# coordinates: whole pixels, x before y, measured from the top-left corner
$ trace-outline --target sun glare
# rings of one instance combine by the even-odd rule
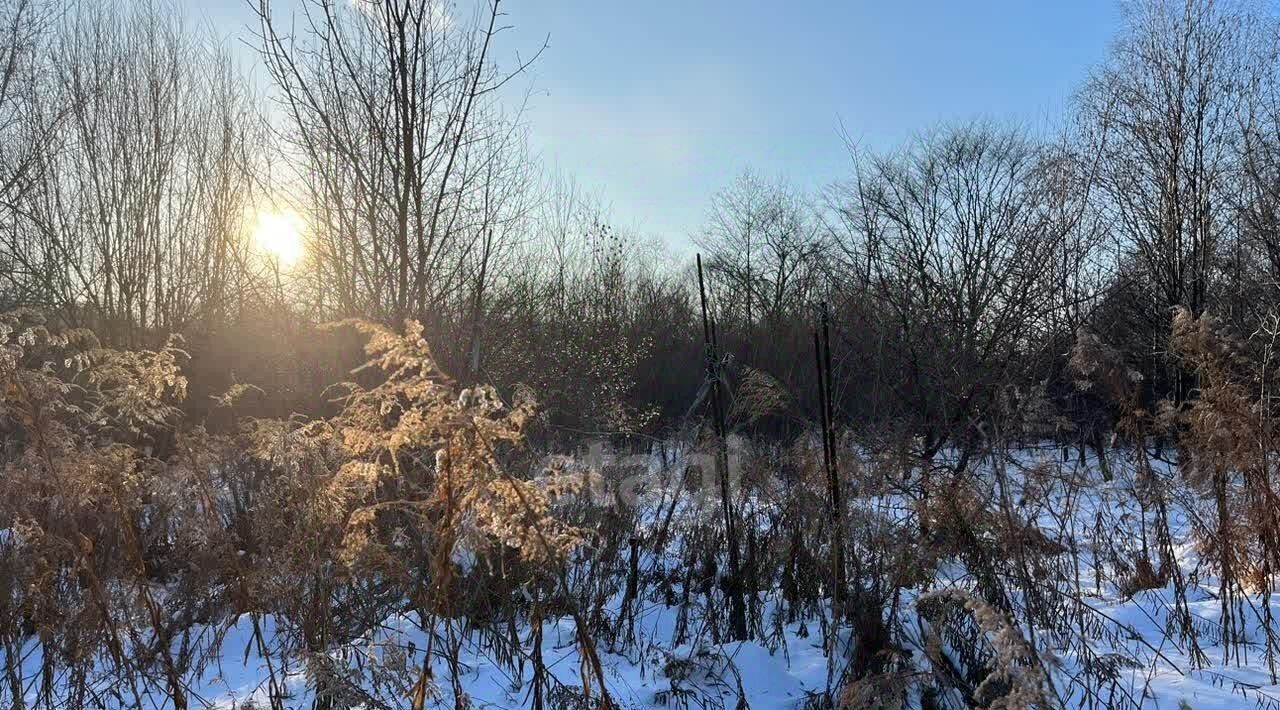
[[[300,216],[293,211],[275,212],[264,211],[259,213],[257,226],[254,233],[254,238],[258,245],[267,255],[276,260],[282,266],[291,266],[301,258],[303,250],[303,238],[304,224]]]

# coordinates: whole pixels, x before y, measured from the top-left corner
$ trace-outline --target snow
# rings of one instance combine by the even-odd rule
[[[1239,658],[1226,659],[1219,623],[1218,581],[1205,571],[1190,540],[1190,521],[1199,502],[1189,495],[1173,502],[1170,513],[1174,542],[1188,590],[1188,604],[1207,662],[1200,668],[1176,633],[1172,586],[1124,595],[1110,585],[1093,589],[1093,554],[1087,532],[1105,520],[1108,538],[1121,549],[1134,550],[1139,543],[1134,527],[1140,514],[1123,478],[1103,483],[1090,462],[1084,470],[1096,478],[1081,490],[1051,490],[1051,505],[1022,511],[1052,538],[1074,549],[1076,570],[1087,596],[1059,601],[1088,642],[1086,647],[1049,629],[1036,629],[1037,646],[1050,668],[1053,687],[1066,706],[1173,708],[1280,707],[1280,690],[1266,665],[1260,623],[1263,598],[1253,594],[1244,600],[1246,642]],[[776,591],[762,596],[765,640],[714,644],[705,639],[675,645],[679,608],[644,596],[637,601],[634,635],[628,643],[596,642],[612,698],[622,707],[743,707],[759,710],[803,707],[808,695],[828,688],[829,666],[819,619],[781,625],[781,635],[768,634],[778,600]],[[266,708],[271,671],[258,650],[251,617],[242,616],[225,625],[221,656],[210,661],[191,688],[191,706],[233,710],[253,701]],[[495,662],[492,642],[455,619],[452,631],[461,639],[457,683],[475,708],[528,707],[533,630],[526,622],[515,627],[525,661],[514,675],[507,664]],[[414,618],[391,618],[367,637],[334,651],[349,664],[407,669],[406,678],[421,664],[428,638]],[[543,621],[541,651],[547,670],[559,685],[582,687],[585,672],[571,617]],[[286,707],[307,707],[309,682],[304,659],[294,659],[283,669],[277,656],[272,671],[292,692]],[[1008,470],[1013,499],[1022,498],[1025,468],[1039,464],[1059,465],[1054,451],[1021,451]],[[915,589],[903,595],[900,645],[919,652],[923,643],[909,631],[920,626],[912,603],[925,590]],[[441,658],[431,665],[439,692],[429,706],[457,707],[450,666]],[[906,502],[889,495],[856,497],[852,505],[879,515],[901,516]],[[972,581],[962,565],[950,564],[935,588],[951,584],[964,588]],[[652,509],[641,519],[657,524],[665,491],[655,486],[640,501]],[[1117,666],[1110,682],[1081,673],[1087,663],[1104,661]],[[39,675],[39,646],[29,642],[25,666],[33,678]],[[273,648],[276,630],[270,617],[258,618],[264,645]],[[408,694],[388,696],[384,687],[380,696],[390,707],[407,706]],[[614,598],[605,605],[606,614],[620,614],[622,599]],[[692,502],[676,515],[703,515]],[[148,707],[165,707],[165,700],[155,695]],[[1280,600],[1270,601],[1274,615],[1280,619]],[[646,558],[646,568],[664,562]]]

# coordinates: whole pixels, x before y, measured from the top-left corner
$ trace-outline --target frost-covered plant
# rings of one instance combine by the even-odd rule
[[[353,604],[380,603],[367,597],[370,586],[384,590],[383,612],[391,614],[402,599],[429,635],[439,619],[446,623],[460,614],[458,581],[481,557],[514,551],[522,562],[553,567],[584,539],[584,533],[558,519],[552,510],[556,498],[579,490],[588,480],[577,473],[546,470],[532,477],[517,475],[510,465],[511,454],[523,444],[524,430],[536,410],[532,397],[522,391],[510,406],[490,386],[459,388],[438,369],[419,322],[407,321],[404,332],[354,319],[329,326],[353,328],[365,337],[367,362],[352,372],[355,377],[332,388],[341,411],[327,419],[252,420],[245,431],[251,464],[271,470],[270,483],[261,488],[253,526],[265,540],[264,553],[277,559],[257,566],[264,584],[273,585],[269,598],[289,601],[273,611],[292,622],[307,651],[317,660],[329,646],[348,642],[382,620],[378,613],[338,619],[345,605],[332,605],[330,599],[350,597]],[[335,683],[343,674],[328,671],[316,677]],[[418,685],[428,694],[426,672]],[[461,702],[461,689],[455,686],[455,702]]]
[[[972,699],[985,708],[1015,710],[1049,706],[1049,680],[1039,655],[1005,613],[977,596],[958,588],[951,587],[924,594],[917,601],[917,608],[924,609],[932,605],[954,605],[964,610],[976,629],[986,657],[986,674],[971,693]],[[930,661],[937,666],[949,665],[940,639],[935,635],[925,648]]]
[[[356,509],[349,518],[345,544],[348,560],[384,554],[390,541],[377,534],[376,518],[382,512],[430,516],[448,539],[441,553],[448,559],[456,542],[471,553],[494,543],[516,548],[526,560],[543,560],[564,555],[583,540],[582,532],[560,522],[550,513],[553,500],[560,495],[577,491],[586,482],[583,477],[552,472],[530,479],[517,478],[501,462],[502,448],[519,445],[536,407],[529,392],[519,392],[515,404],[505,405],[492,387],[480,386],[458,390],[437,368],[419,323],[410,320],[403,335],[381,326],[356,320],[338,324],[354,327],[369,338],[364,350],[372,358],[359,370],[379,369],[376,385],[364,386],[354,381],[341,384],[343,411],[328,425],[343,458],[335,483],[343,487],[371,493],[382,483],[389,494]]]
[[[555,469],[519,476],[513,462],[535,405],[526,394],[507,406],[490,387],[457,388],[437,369],[418,323],[409,322],[404,334],[365,322],[345,322],[366,336],[369,362],[340,386],[339,413],[328,418],[242,419],[235,435],[215,435],[184,423],[180,405],[187,392],[178,337],[153,352],[104,349],[89,331],[49,329],[37,313],[0,315],[0,591],[0,651],[5,663],[0,699],[18,707],[33,687],[44,704],[80,707],[91,691],[122,706],[140,706],[149,694],[186,708],[189,684],[217,657],[226,631],[242,621],[252,629],[251,645],[266,665],[268,702],[281,708],[289,674],[305,669],[318,708],[364,703],[383,707],[413,695],[416,706],[437,695],[429,672],[405,661],[350,666],[343,655],[393,615],[416,612],[434,643],[436,618],[449,623],[461,613],[456,576],[483,559],[511,560],[551,570],[585,537],[552,514],[555,500],[588,482],[580,472]],[[241,384],[215,401],[229,408],[258,389]],[[41,666],[36,674],[22,664],[34,642]],[[595,695],[607,704],[597,659],[594,664]],[[595,658],[584,633],[584,657]],[[457,661],[455,644],[442,654]],[[455,682],[454,702],[466,700]]]
[[[169,545],[166,499],[155,494],[168,472],[156,449],[173,446],[171,435],[187,385],[177,366],[185,356],[173,339],[158,351],[123,352],[101,347],[89,331],[51,331],[37,313],[19,312],[0,316],[0,429],[4,436],[3,470],[0,474],[0,530],[6,530],[0,549],[6,586],[0,623],[9,678],[22,677],[14,649],[21,648],[32,627],[38,628],[43,680],[40,692],[50,700],[60,693],[59,702],[77,706],[88,686],[88,668],[100,657],[118,680],[130,677],[130,683],[111,686],[123,698],[158,689],[180,707],[186,703],[181,676],[192,661],[193,649],[169,645],[175,627],[152,587],[170,572],[158,556]],[[55,688],[54,668],[65,661],[72,681]]]
[[[1171,348],[1195,376],[1199,384],[1191,401],[1165,415],[1182,431],[1179,441],[1179,467],[1186,481],[1212,504],[1212,509],[1197,517],[1196,531],[1202,556],[1218,575],[1224,655],[1239,654],[1247,622],[1241,601],[1247,591],[1264,591],[1269,597],[1275,571],[1280,567],[1280,499],[1277,495],[1277,452],[1274,357],[1280,334],[1275,316],[1269,317],[1249,340],[1232,337],[1211,315],[1194,316],[1186,309],[1177,309],[1172,323]],[[1270,602],[1264,602],[1260,622],[1266,641],[1266,656],[1274,679],[1276,672],[1276,654],[1280,645],[1273,628]]]

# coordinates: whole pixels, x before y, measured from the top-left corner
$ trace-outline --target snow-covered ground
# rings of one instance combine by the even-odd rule
[[[817,634],[802,638],[795,626],[787,630],[785,648],[770,650],[755,642],[734,643],[716,647],[670,646],[675,610],[649,608],[637,625],[638,649],[624,655],[600,649],[612,699],[623,708],[672,707],[735,707],[741,689],[752,709],[795,708],[812,691],[824,689],[828,666]],[[521,682],[490,659],[494,649],[483,647],[476,635],[462,645],[460,683],[473,706],[483,708],[525,708],[531,703],[528,672]],[[267,708],[267,668],[253,652],[246,658],[223,658],[220,672],[208,675],[198,693],[216,708],[237,708],[250,699]],[[544,623],[541,654],[550,673],[563,685],[582,687],[582,668],[572,620],[565,618]],[[388,648],[425,648],[425,636],[407,624],[388,624],[362,651],[385,662]],[[441,694],[429,707],[457,707],[443,660],[436,668]],[[301,675],[288,683],[295,694],[288,707],[304,707],[310,704]],[[244,648],[252,632],[242,626],[229,635],[227,649]],[[559,708],[554,689],[548,689],[548,708]],[[528,627],[521,629],[523,639],[528,639]]]
[[[1187,605],[1202,655],[1198,663],[1179,632],[1172,585],[1123,595],[1112,583],[1094,584],[1093,560],[1104,540],[1121,557],[1140,550],[1138,509],[1121,453],[1117,453],[1115,481],[1103,482],[1094,464],[1062,463],[1057,449],[1022,452],[1006,468],[1009,491],[991,488],[1067,550],[1052,562],[1055,581],[1044,579],[1046,597],[1064,617],[1058,628],[1027,629],[1015,613],[1013,623],[1034,639],[1049,672],[1053,692],[1064,706],[1182,708],[1280,707],[1280,689],[1269,670],[1261,624],[1264,599],[1256,594],[1241,601],[1244,642],[1223,647],[1217,583],[1195,551],[1191,523],[1201,504],[1189,490],[1171,498],[1170,527],[1187,589]],[[698,632],[683,635],[699,641],[675,644],[681,610],[653,595],[637,601],[634,626],[626,641],[596,640],[610,695],[620,707],[796,708],[829,686],[831,669],[824,647],[823,618],[793,623],[764,623],[765,640],[714,645]],[[456,686],[476,708],[529,707],[534,630],[526,623],[513,627],[505,639],[455,623],[455,629],[436,628],[459,644],[459,664],[453,669],[437,647],[432,670],[437,691],[428,706],[457,708]],[[258,634],[250,617],[241,617],[225,628],[221,656],[210,660],[189,694],[193,707],[265,708],[271,687],[288,688],[287,708],[309,707],[307,671],[301,658],[283,667],[277,657],[269,665],[258,649],[274,647],[272,619],[258,618]],[[395,618],[359,642],[336,651],[348,666],[373,675],[376,667],[413,679],[429,643],[414,620]],[[569,707],[557,687],[577,688],[592,682],[581,657],[572,618],[546,618],[541,629],[541,658],[553,680],[543,693],[548,708]],[[905,590],[893,642],[924,659],[923,622],[914,607],[918,596],[950,586],[969,589],[973,578],[959,562],[941,565],[938,581],[926,589]],[[1089,476],[1087,485],[1055,484],[1055,476],[1039,476],[1036,490],[1028,490],[1026,469],[1038,465]],[[889,519],[904,508],[903,501],[889,495],[857,497],[852,505]],[[386,683],[364,707],[406,707],[413,688]],[[775,593],[759,595],[763,620],[773,619],[779,601]],[[618,614],[623,600],[615,598],[605,604],[605,614]],[[34,643],[26,667],[39,668]],[[847,629],[836,644],[846,654]],[[1280,618],[1280,601],[1271,601],[1274,618]],[[166,702],[157,696],[146,700],[159,708]],[[1161,465],[1160,475],[1174,476],[1169,466]],[[909,703],[919,703],[919,694],[908,694]],[[645,566],[663,563],[647,557]]]
[[[825,689],[829,670],[820,635],[812,625],[788,624],[783,643],[771,649],[757,642],[730,643],[717,646],[671,646],[676,609],[658,605],[645,609],[637,626],[638,650],[624,655],[602,650],[601,657],[613,699],[623,707],[738,707],[739,693],[750,709],[763,710],[803,707],[807,694]],[[1096,640],[1094,650],[1100,658],[1118,652],[1132,658],[1147,659],[1150,665],[1138,668],[1121,667],[1113,687],[1094,688],[1099,707],[1124,707],[1181,708],[1279,707],[1280,687],[1271,683],[1260,649],[1254,648],[1242,665],[1222,665],[1222,647],[1210,641],[1219,610],[1217,601],[1204,596],[1190,608],[1205,631],[1202,647],[1212,664],[1194,671],[1187,653],[1168,638],[1164,631],[1171,602],[1167,589],[1139,592],[1129,600],[1090,600],[1091,614],[1111,619],[1121,633],[1111,641]],[[237,708],[250,698],[267,708],[267,669],[256,652],[244,657],[232,651],[250,646],[251,632],[243,622],[229,634],[225,648],[229,651],[193,695],[218,708]],[[527,673],[521,682],[491,660],[491,652],[474,635],[463,644],[460,684],[475,706],[485,708],[528,707],[530,699]],[[572,620],[565,618],[545,622],[541,650],[549,671],[566,686],[581,686],[583,672]],[[406,624],[388,626],[359,651],[385,662],[388,649],[425,649],[425,638]],[[1086,693],[1066,680],[1080,671],[1080,658],[1058,651],[1055,682],[1068,707],[1089,706]],[[443,695],[435,700],[438,707],[455,707],[443,661],[435,668]],[[300,674],[287,683],[295,695],[288,707],[305,707],[310,703]],[[529,639],[529,629],[522,628],[522,638]],[[674,696],[687,702],[671,702]]]

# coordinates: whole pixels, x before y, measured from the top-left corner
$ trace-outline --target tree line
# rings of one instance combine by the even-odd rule
[[[541,394],[547,441],[571,441],[587,434],[647,440],[679,430],[705,377],[693,262],[648,236],[617,227],[591,187],[541,165],[529,148],[520,105],[504,100],[536,57],[515,64],[498,62],[506,24],[499,2],[457,9],[425,0],[372,3],[309,0],[289,16],[269,2],[251,5],[256,22],[245,31],[251,60],[162,1],[98,3],[6,0],[0,49],[0,297],[7,308],[36,307],[69,326],[90,326],[112,345],[155,347],[172,331],[193,341],[193,408],[237,381],[271,384],[271,411],[319,411],[324,405],[304,394],[356,361],[349,345],[316,334],[315,324],[346,317],[423,322],[445,370],[465,382],[490,382],[506,393],[523,383]],[[927,460],[946,447],[976,446],[997,432],[1097,447],[1114,414],[1076,390],[1065,362],[1078,329],[1099,333],[1122,350],[1142,377],[1144,401],[1184,400],[1196,385],[1164,346],[1173,307],[1214,314],[1242,335],[1250,333],[1273,302],[1280,265],[1280,118],[1275,15],[1250,3],[1152,0],[1124,5],[1124,23],[1106,59],[1086,75],[1054,127],[1035,131],[993,118],[928,127],[896,148],[871,150],[848,139],[849,171],[813,193],[749,168],[713,196],[703,225],[689,236],[704,257],[710,310],[727,358],[730,384],[765,375],[790,395],[786,406],[750,422],[753,433],[783,438],[817,419],[810,339],[823,303],[833,323],[833,416],[869,440],[899,442]],[[296,210],[306,224],[303,260],[286,268],[255,249],[254,219],[261,210]]]

